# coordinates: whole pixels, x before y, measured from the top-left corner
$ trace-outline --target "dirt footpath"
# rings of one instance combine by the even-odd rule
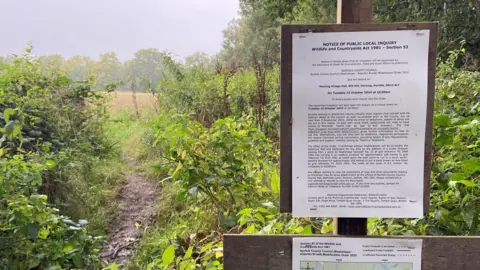
[[[158,185],[153,181],[147,179],[139,173],[133,172],[128,177],[126,183],[121,192],[118,199],[120,201],[119,208],[119,212],[117,218],[112,222],[107,243],[100,252],[100,256],[103,262],[122,264],[123,267],[127,265],[133,254],[136,243],[138,242],[143,233],[145,228],[152,223],[155,212],[155,204],[158,193]]]

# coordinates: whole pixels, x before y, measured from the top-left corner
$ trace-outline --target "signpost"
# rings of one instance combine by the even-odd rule
[[[364,217],[419,218],[423,217],[424,154],[426,138],[426,119],[432,116],[432,106],[427,110],[428,99],[433,96],[433,89],[428,90],[429,43],[435,43],[430,38],[430,32],[436,31],[436,24],[422,24],[413,29],[399,29],[397,24],[394,31],[390,25],[378,25],[374,28],[368,25],[357,25],[353,31],[342,25],[335,26],[334,32],[315,32],[322,29],[312,28],[309,33],[291,33],[292,41],[292,165],[293,215],[299,217],[328,217],[339,215],[345,217]]]
[[[224,235],[224,269],[229,270],[292,270],[292,253],[293,239],[300,236],[284,235]],[[480,237],[410,237],[406,239],[422,239],[422,270],[477,270],[480,263],[479,253],[480,247]],[[386,237],[380,239],[400,239],[393,237]],[[315,238],[324,238],[321,236],[311,236]],[[362,238],[353,238],[356,239],[364,239]]]
[[[357,0],[337,0],[337,24],[346,23],[372,23],[373,9],[372,0],[361,1]],[[367,235],[367,222],[368,222],[366,218],[334,218],[334,234],[347,235]]]
[[[437,23],[408,23],[372,24],[372,0],[338,0],[337,25],[282,25],[281,58],[281,161],[280,212],[289,212],[298,217],[323,217],[336,216],[334,234],[364,237],[367,233],[367,217],[418,218],[428,213],[431,161],[433,104],[434,100]],[[305,238],[298,236],[256,236],[224,235],[224,265],[227,270],[254,269],[327,269],[341,263],[355,263],[344,269],[375,268],[378,263],[385,269],[439,270],[444,269],[478,269],[476,251],[480,246],[480,238],[415,237],[411,238]],[[455,247],[454,253],[449,247],[452,243]]]
[[[403,180],[417,181],[416,192],[423,190],[423,212],[428,212],[431,135],[435,70],[437,27],[435,23],[421,24],[375,24],[357,25],[353,24],[341,25],[321,25],[293,26],[287,25],[282,28],[282,58],[281,85],[282,89],[281,110],[281,199],[280,211],[285,212],[292,212],[292,193],[301,196],[305,196],[305,200],[325,201],[338,201],[331,197],[321,196],[307,198],[309,188],[305,189],[302,181],[312,181],[311,192],[315,194],[319,190],[330,193],[331,189],[320,188],[326,183],[318,182],[325,178],[338,178],[330,185],[340,187],[341,181],[358,181],[358,178],[368,178],[373,176],[365,176],[365,172],[373,172],[378,166],[377,162],[369,167],[360,165],[353,166],[350,161],[359,164],[363,161],[369,162],[364,157],[375,158],[367,151],[384,151],[378,147],[395,145],[399,146],[398,142],[410,144],[405,151],[415,152],[408,154],[411,159],[409,164],[413,166],[419,162],[413,159],[423,155],[419,155],[419,151],[424,152],[423,189],[420,181],[422,168],[416,168],[414,172],[404,176],[397,182],[408,188],[412,183]],[[341,137],[342,133],[358,131],[359,137],[366,137],[359,132],[361,127],[366,132],[382,132],[372,127],[375,123],[364,121],[366,125],[360,127],[361,123],[357,121],[347,121],[346,115],[343,122],[347,125],[342,127],[339,122],[329,128],[322,128],[319,123],[326,114],[320,113],[310,123],[305,123],[306,114],[301,112],[302,106],[318,106],[311,109],[332,109],[333,105],[352,106],[361,103],[361,105],[381,105],[379,101],[367,100],[371,98],[379,98],[407,102],[408,95],[398,96],[394,98],[388,94],[377,94],[381,92],[400,93],[406,88],[411,87],[406,84],[399,86],[390,86],[404,79],[425,84],[409,93],[415,97],[411,100],[416,100],[416,94],[421,95],[423,104],[419,101],[416,105],[424,109],[424,113],[418,112],[422,117],[411,117],[419,124],[424,126],[425,132],[421,131],[423,140],[418,137],[413,138],[417,145],[411,143],[406,140],[385,139],[382,144],[373,136],[368,135],[372,141],[377,140],[370,149],[361,146],[372,146],[372,143],[365,142],[353,143],[354,135],[337,141],[321,143],[319,139],[329,139],[333,136]],[[292,63],[294,63],[293,54],[303,49],[293,50],[293,36],[303,34],[314,39],[317,34],[317,39],[324,40],[328,38],[339,41],[343,46],[335,46],[335,42],[330,42],[333,46],[310,48],[328,51],[313,51],[303,48],[304,55],[298,55],[302,59],[313,61],[327,57],[331,60],[324,60],[325,63],[296,63],[296,69],[308,68],[303,72],[317,73],[324,76],[303,76],[297,73],[298,81],[302,82],[309,81],[310,85],[297,85],[297,87],[309,88],[310,93],[298,93],[299,99],[304,98],[304,104],[297,102],[298,111],[292,112],[292,102],[295,97],[292,93],[292,78],[294,73]],[[371,1],[338,1],[338,21],[344,23],[366,23],[371,21],[372,11]],[[360,211],[352,211],[348,214],[351,218],[338,218],[335,228],[340,235],[366,235],[367,215],[358,215]],[[419,31],[428,30],[429,37],[423,36],[423,50],[416,44],[412,44],[405,50],[385,49],[385,47],[397,48],[397,44],[408,41],[395,38],[389,41],[397,43],[392,46],[379,44],[385,40],[381,35],[385,33],[396,36],[399,31]],[[356,72],[355,70],[365,73],[374,73],[378,71],[383,74],[387,71],[400,72],[409,70],[418,64],[422,64],[423,77],[412,78],[418,70],[412,71],[409,76],[391,76],[387,78],[381,74],[357,76],[323,75],[329,73]],[[387,62],[383,65],[379,63],[383,60],[394,60],[390,55],[402,57],[407,52],[414,54],[413,50],[423,55],[423,59],[418,61],[411,61],[403,67],[392,65]],[[358,110],[346,110],[340,111],[355,117],[363,113],[387,113],[391,108],[384,107],[372,108],[363,107]],[[345,161],[344,155],[359,155],[357,160],[349,156],[345,166],[337,166],[332,175],[332,166],[324,166],[324,162],[331,157],[331,161]],[[399,160],[394,161],[386,159],[392,164],[383,164],[385,176],[375,174],[372,178],[390,177],[398,177],[391,175],[396,171],[387,169],[392,166],[397,167]],[[347,93],[347,92],[360,93],[348,96],[357,100],[341,102],[331,100]],[[307,177],[296,174],[297,179],[292,180],[292,171],[294,162],[298,166],[297,170],[312,175]],[[379,200],[379,205],[388,200],[384,197],[374,196],[370,199],[356,196],[356,200],[369,201]],[[331,206],[345,207],[345,204],[339,206],[334,202],[333,205],[316,205],[323,207],[318,213],[329,214]],[[315,84],[322,88],[317,90],[330,89],[332,94],[328,96],[321,96],[325,91],[316,91],[321,95],[315,95]],[[417,217],[421,215],[422,210],[417,207],[417,214],[404,212],[402,217]],[[358,49],[356,45],[347,46],[355,42],[349,38],[360,38],[356,43],[362,43],[360,50],[346,50],[349,49]],[[406,113],[401,104],[389,112]],[[372,216],[379,216],[390,217],[386,215],[378,215],[379,208],[370,208]],[[416,202],[418,207],[422,200],[418,193],[415,199],[409,199]],[[396,190],[404,194],[404,190],[398,190],[398,186],[390,186],[392,190]],[[308,152],[308,160],[299,157],[307,157],[306,150],[307,146],[313,150]],[[327,148],[327,145],[338,146],[352,146],[348,148],[342,147]],[[367,194],[363,192],[353,192],[361,189],[354,189],[350,194]],[[391,147],[385,151],[398,151],[400,149]],[[383,208],[384,212],[390,213],[393,208]],[[375,190],[363,189],[368,192],[377,190],[374,185],[369,185]],[[307,127],[312,130],[307,136],[305,128]],[[308,67],[308,65],[319,64],[324,66]],[[401,202],[406,200],[400,196],[396,196]],[[297,164],[302,164],[306,165],[311,162],[308,168]],[[344,38],[331,36],[343,34]],[[369,47],[362,44],[378,44]],[[367,182],[359,182],[365,186],[369,186]],[[379,38],[368,39],[376,34]],[[337,114],[330,114],[330,117],[338,117]],[[343,193],[346,188],[337,188]],[[388,105],[389,101],[384,101],[382,105]],[[369,208],[355,208],[363,211]],[[385,159],[380,154],[377,159]],[[334,177],[328,177],[325,173],[329,173]],[[375,207],[369,204],[362,207]],[[370,116],[364,114],[360,119]],[[292,133],[299,135],[294,139]],[[383,184],[378,182],[369,182],[373,184]],[[372,86],[369,89],[361,85]],[[308,39],[302,38],[303,44]],[[291,158],[294,151],[296,158]],[[292,149],[296,143],[299,147]],[[358,169],[362,171],[353,175]],[[359,61],[350,64],[349,61]],[[330,51],[337,48],[342,50]],[[299,154],[297,149],[303,150]],[[357,14],[352,17],[348,14]],[[364,47],[372,50],[363,50]],[[323,45],[321,41],[316,44]],[[376,195],[386,194],[380,192]],[[337,67],[336,62],[341,62]],[[417,131],[422,128],[417,126]],[[323,134],[318,133],[323,129]],[[304,143],[309,139],[309,144]],[[346,174],[340,173],[347,170]],[[359,67],[358,62],[363,63]],[[384,130],[390,130],[387,126]],[[418,144],[424,142],[424,146]],[[316,216],[313,212],[310,216]],[[391,132],[395,132],[392,127]],[[291,185],[295,181],[295,186]],[[348,196],[345,200],[350,200]]]

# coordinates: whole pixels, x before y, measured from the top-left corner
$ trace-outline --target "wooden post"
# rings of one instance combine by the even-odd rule
[[[373,15],[373,7],[372,0],[337,0],[337,24],[346,23],[372,23]]]
[[[373,13],[373,7],[372,0],[337,0],[337,24],[348,23],[372,23]],[[367,218],[334,218],[333,223],[333,233],[336,235],[367,235]]]

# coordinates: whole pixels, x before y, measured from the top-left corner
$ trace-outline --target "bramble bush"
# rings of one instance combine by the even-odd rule
[[[68,269],[79,268],[98,269],[99,263],[97,254],[102,238],[91,235],[87,230],[88,222],[82,219],[77,222],[70,220],[64,213],[76,213],[75,217],[79,218],[89,206],[78,204],[83,201],[76,197],[88,193],[74,185],[76,180],[88,186],[97,159],[110,151],[102,133],[102,119],[105,110],[102,96],[92,91],[89,82],[74,82],[57,72],[47,72],[32,54],[30,47],[23,55],[10,57],[11,62],[0,63],[0,144],[0,209],[0,269]]]
[[[288,214],[279,214],[277,201],[279,193],[278,151],[273,144],[258,128],[253,117],[245,116],[220,118],[207,127],[192,119],[190,115],[172,111],[151,121],[150,126],[154,131],[154,144],[161,157],[154,169],[160,174],[168,174],[172,181],[164,183],[159,214],[158,227],[147,234],[136,256],[133,268],[162,269],[223,269],[222,234],[226,232],[237,233],[311,233],[331,230],[331,222],[326,220],[292,219]]]
[[[394,219],[372,220],[370,224],[371,232],[375,234],[388,235],[408,234],[413,235],[478,235],[479,230],[480,200],[480,73],[462,70],[455,67],[455,62],[465,50],[450,51],[450,57],[444,62],[440,62],[437,67],[434,125],[433,130],[433,148],[430,201],[430,212],[424,219]]]
[[[176,165],[175,170],[170,173],[173,178],[181,187],[177,198],[181,199],[199,193],[200,203],[207,203],[220,212],[219,220],[228,219],[228,215],[239,210],[243,207],[253,203],[255,198],[262,198],[272,193],[272,189],[278,192],[278,177],[272,176],[276,171],[277,153],[274,149],[272,144],[261,131],[257,129],[252,119],[248,117],[235,118],[231,117],[217,120],[209,128],[205,128],[199,123],[189,119],[187,115],[172,113],[160,117],[153,123],[157,129],[155,145],[158,145],[165,160]]]
[[[38,189],[42,184],[42,175],[52,165],[48,163],[44,164],[32,162],[28,156],[19,154],[12,156],[2,157],[0,164],[2,171],[0,182],[3,186],[0,190],[0,244],[0,265],[2,269],[29,269],[39,267],[46,269],[67,269],[98,266],[98,259],[95,253],[102,238],[92,236],[88,234],[86,228],[88,223],[85,219],[76,223],[59,214],[57,209],[49,205],[47,201],[47,196],[39,193]]]

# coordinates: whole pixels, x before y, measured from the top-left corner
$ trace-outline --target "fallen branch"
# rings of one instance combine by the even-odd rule
[[[160,183],[162,183],[167,180],[172,179],[174,178],[172,176],[168,176],[170,177],[165,178],[160,181]]]

